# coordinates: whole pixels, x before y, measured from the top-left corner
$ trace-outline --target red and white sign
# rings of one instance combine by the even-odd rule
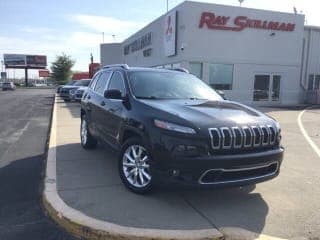
[[[49,70],[39,70],[39,77],[49,77]]]
[[[174,11],[166,15],[164,25],[164,45],[165,55],[168,56],[172,56],[176,54],[176,19],[177,13],[178,12]]]
[[[246,16],[238,16],[233,19],[229,16],[222,16],[216,15],[211,12],[203,12],[201,16],[199,24],[199,28],[207,27],[209,29],[218,30],[241,31],[247,28],[263,29],[268,30],[284,31],[291,32],[295,30],[295,23],[290,23],[275,21],[264,20],[258,19],[251,19]]]

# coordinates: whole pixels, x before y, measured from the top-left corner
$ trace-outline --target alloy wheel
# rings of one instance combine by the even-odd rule
[[[148,185],[151,181],[150,167],[148,163],[150,159],[147,152],[145,148],[139,145],[130,145],[126,150],[123,156],[122,163],[122,164],[124,175],[129,183],[133,186],[137,188],[142,188]]]
[[[87,133],[88,133],[87,128],[87,124],[85,119],[82,119],[81,126],[81,141],[84,146],[87,142],[87,136],[88,138]]]

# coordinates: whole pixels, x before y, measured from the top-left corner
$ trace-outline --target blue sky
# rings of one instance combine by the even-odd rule
[[[105,32],[105,42],[119,42],[126,38],[147,24],[161,15],[166,12],[166,0],[123,0],[119,1],[111,0],[53,0],[0,0],[1,17],[0,24],[0,59],[4,53],[16,53],[43,54],[48,56],[48,63],[52,62],[57,54],[64,52],[72,56],[77,61],[74,70],[87,71],[88,65],[90,58],[90,54],[92,51],[95,61],[99,61],[100,57],[99,52],[99,45],[102,41],[102,32]],[[242,6],[247,7],[289,12],[293,12],[293,6],[297,7],[298,11],[302,10],[306,17],[309,25],[320,25],[320,17],[318,17],[318,11],[320,4],[314,0],[245,0]],[[208,2],[229,5],[239,5],[238,0],[203,0],[203,2]],[[182,0],[169,0],[169,9],[184,1]],[[14,73],[18,76],[23,76],[23,71],[18,70]],[[31,72],[31,77],[36,75],[35,71]],[[8,74],[12,77],[12,69]],[[115,38],[111,37],[115,34]]]

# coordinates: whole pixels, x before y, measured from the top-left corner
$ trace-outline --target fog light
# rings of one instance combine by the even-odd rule
[[[172,175],[175,177],[179,176],[180,172],[181,171],[175,169],[172,171]]]
[[[184,145],[179,145],[176,147],[176,151],[181,152],[185,151],[186,149]]]

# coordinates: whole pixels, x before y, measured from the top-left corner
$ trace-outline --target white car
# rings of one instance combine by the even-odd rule
[[[16,87],[13,82],[4,82],[2,85],[2,89],[3,91],[10,90],[15,90],[16,88]]]

